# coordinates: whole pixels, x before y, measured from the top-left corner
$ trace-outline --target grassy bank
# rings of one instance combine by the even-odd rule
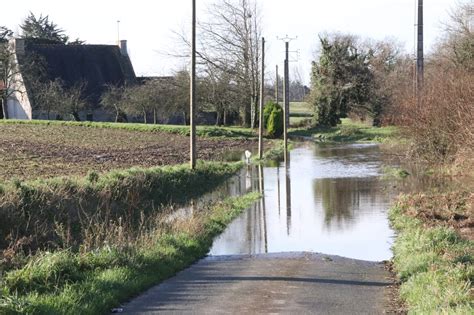
[[[123,248],[117,249],[113,245],[82,254],[66,250],[53,253],[42,253],[32,257],[29,263],[23,268],[6,273],[3,279],[0,303],[0,313],[13,314],[93,314],[108,313],[112,307],[153,285],[171,276],[206,254],[212,243],[212,239],[222,231],[229,222],[259,197],[254,193],[245,196],[227,200],[211,206],[188,218],[178,218],[171,222],[167,220],[160,220],[159,228],[152,229],[139,237],[130,246],[119,244]]]
[[[458,192],[442,194],[417,194],[403,196],[391,210],[390,215],[391,224],[399,232],[393,248],[394,254],[394,267],[402,283],[400,290],[400,296],[406,303],[410,314],[470,314],[474,313],[473,289],[472,285],[474,280],[474,243],[460,236],[465,232],[472,236],[472,192]]]
[[[91,128],[99,128],[116,129],[132,131],[147,132],[162,132],[186,136],[189,136],[189,126],[177,125],[171,125],[132,123],[93,122],[60,121],[48,120],[0,120],[0,125],[15,124],[41,125],[60,126],[77,126]],[[197,126],[197,136],[204,137],[247,138],[252,138],[256,137],[255,131],[250,128],[236,127],[199,126]]]
[[[397,137],[397,127],[376,127],[363,123],[354,122],[349,119],[342,119],[342,123],[335,127],[298,128],[290,129],[289,136],[292,137],[301,137],[310,138],[316,141],[329,143],[334,142],[384,142]]]
[[[108,241],[111,235],[106,228],[106,222],[118,222],[125,227],[133,227],[139,225],[143,218],[171,204],[181,204],[212,190],[239,170],[242,165],[238,163],[199,163],[195,170],[191,171],[187,165],[168,167],[138,168],[101,174],[91,172],[87,177],[69,177],[30,181],[12,181],[0,187],[0,249],[5,249],[0,261],[0,270],[16,263],[20,257],[14,253],[40,249],[72,248],[76,250],[83,248],[93,248],[100,244]]]

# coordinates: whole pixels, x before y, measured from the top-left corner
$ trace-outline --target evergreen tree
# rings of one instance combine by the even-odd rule
[[[48,15],[45,16],[41,15],[37,18],[31,11],[27,17],[20,26],[22,33],[22,38],[31,38],[47,40],[49,41],[66,44],[68,42],[69,36],[65,35],[63,30],[57,26],[54,22],[50,21]]]
[[[312,101],[315,108],[317,123],[321,125],[334,126],[340,123],[340,119],[346,117],[350,111],[371,111],[371,100],[374,82],[372,74],[369,67],[369,55],[357,49],[355,45],[355,39],[350,36],[335,35],[331,38],[328,36],[320,38],[321,46],[321,53],[318,62],[313,62],[312,73]]]

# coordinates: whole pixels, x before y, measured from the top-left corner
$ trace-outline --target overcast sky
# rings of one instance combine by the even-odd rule
[[[16,0],[8,9],[8,14],[2,14],[0,24],[19,32],[18,26],[30,11],[37,15],[42,14],[47,15],[73,39],[77,37],[91,44],[115,44],[117,39],[117,20],[120,20],[120,37],[127,40],[132,61],[137,75],[167,75],[185,62],[168,58],[158,53],[174,45],[172,30],[177,30],[190,23],[191,0],[163,0],[159,1],[143,0],[78,0],[74,1],[54,0]],[[291,45],[291,50],[300,50],[300,61],[292,63],[291,68],[298,67],[305,81],[309,81],[310,64],[317,46],[317,34],[327,31],[349,32],[361,36],[375,39],[394,38],[403,43],[407,51],[413,51],[415,0],[257,0],[262,11],[264,32],[267,42],[267,66],[270,76],[277,62],[281,64],[284,57],[284,44],[277,40],[277,36],[299,37]],[[428,50],[439,36],[442,21],[447,20],[449,10],[457,0],[427,0],[425,4],[425,46]],[[204,10],[207,4],[216,0],[197,0],[198,11]]]

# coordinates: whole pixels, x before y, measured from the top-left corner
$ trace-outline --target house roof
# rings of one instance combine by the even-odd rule
[[[83,95],[90,103],[94,108],[99,102],[102,94],[105,90],[107,85],[114,85],[135,84],[137,81],[131,62],[128,56],[122,54],[119,47],[114,45],[69,45],[48,43],[32,40],[26,40],[25,45],[25,51],[24,55],[19,55],[18,58],[20,65],[27,60],[28,56],[39,56],[43,65],[45,72],[45,78],[42,80],[50,80],[61,79],[67,89],[76,85],[83,82],[86,86]],[[31,86],[29,93],[32,93]]]

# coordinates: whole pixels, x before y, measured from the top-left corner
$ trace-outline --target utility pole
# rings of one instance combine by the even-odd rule
[[[262,39],[262,44],[261,72],[261,79],[260,96],[259,117],[259,159],[261,160],[263,157],[263,122],[264,94],[264,85],[265,57],[265,40],[263,36]]]
[[[289,75],[289,41],[285,41],[285,59],[284,78],[285,86],[284,90],[285,94],[284,104],[285,112],[285,122],[288,129],[289,125]]]
[[[279,103],[279,74],[278,65],[276,65],[276,78],[275,95],[275,101],[278,106]]]
[[[283,108],[284,116],[284,124],[283,128],[284,142],[284,157],[285,165],[288,161],[288,137],[287,132],[288,134],[289,120],[289,110],[290,112],[289,105],[289,45],[290,41],[297,38],[290,38],[287,36],[284,38],[277,38],[285,42],[285,50],[284,73],[284,87],[283,91],[284,95],[284,104]]]
[[[283,108],[284,120],[283,132],[284,136],[284,157],[285,165],[288,161],[288,131],[289,119],[286,118],[289,117],[289,91],[288,68],[288,59],[284,59],[284,75],[283,90],[284,104]],[[286,47],[288,47],[288,43],[286,43]]]
[[[423,0],[418,0],[418,11],[417,34],[417,56],[416,79],[416,88],[417,102],[419,107],[421,104],[422,92],[424,80],[424,37],[423,39],[424,32],[423,9]]]
[[[191,60],[190,83],[190,165],[191,169],[194,169],[196,165],[196,130],[195,121],[196,99],[196,88],[195,84],[196,70],[196,0],[192,0],[192,29]]]

